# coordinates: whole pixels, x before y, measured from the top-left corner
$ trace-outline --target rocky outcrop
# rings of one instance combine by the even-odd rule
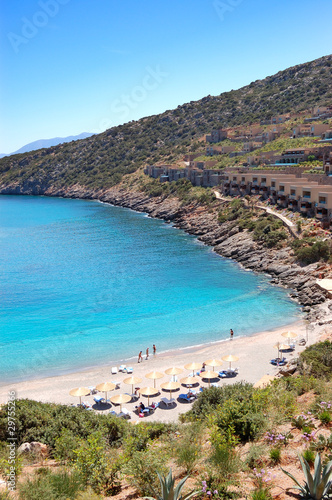
[[[23,443],[18,449],[18,454],[32,453],[39,456],[46,457],[48,454],[48,446],[42,443],[38,442],[25,442],[27,443]]]
[[[48,186],[24,185],[20,187],[14,186],[0,189],[0,194],[43,194],[49,196],[55,196],[86,199],[95,199],[115,205],[132,209],[136,211],[148,213],[151,217],[159,218],[171,223],[176,227],[196,236],[202,242],[213,247],[215,252],[224,257],[233,259],[238,262],[245,268],[257,272],[262,272],[271,276],[271,283],[285,287],[290,289],[290,296],[301,304],[306,312],[310,312],[309,319],[320,320],[320,313],[311,309],[313,305],[318,305],[326,300],[324,293],[316,284],[316,264],[303,267],[294,262],[291,248],[287,247],[280,250],[264,248],[252,239],[250,232],[242,231],[232,222],[219,223],[217,219],[218,205],[214,209],[197,203],[183,206],[178,198],[150,197],[144,193],[137,191],[132,191],[116,187],[105,190],[90,190],[78,185],[67,188],[59,188]]]

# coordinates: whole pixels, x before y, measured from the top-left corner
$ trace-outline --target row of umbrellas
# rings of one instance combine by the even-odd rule
[[[165,377],[163,373],[156,371],[154,371],[147,374],[146,377],[154,380],[154,387],[145,387],[139,390],[140,394],[148,397],[148,405],[149,403],[149,397],[157,394],[159,391],[156,387],[156,380]],[[185,365],[185,369],[189,370],[193,372],[192,376],[186,377],[181,379],[181,383],[185,385],[193,385],[199,382],[199,379],[194,375],[194,371],[202,367],[201,363],[193,362]],[[210,380],[218,377],[218,373],[214,372],[214,368],[222,365],[222,360],[214,359],[212,359],[205,362],[205,365],[212,366],[213,370],[211,371],[204,371],[199,374],[201,378],[204,378],[208,380],[210,386]],[[117,385],[112,382],[107,382],[96,385],[96,389],[101,392],[105,392],[105,398],[107,401],[107,392],[114,390]],[[129,402],[131,400],[131,396],[127,394],[119,394],[110,398],[111,402],[116,404],[120,404],[120,409],[122,404]],[[70,390],[69,394],[80,398],[80,405],[82,396],[90,395],[90,389],[84,387],[81,387]],[[180,388],[180,383],[175,381],[172,381],[161,384],[161,388],[162,388],[171,392]],[[124,383],[132,386],[132,394],[134,391],[134,385],[143,381],[140,377],[131,376],[123,380]],[[173,376],[178,375],[183,372],[183,369],[176,367],[172,367],[164,371],[166,374]],[[229,362],[231,367],[231,363],[238,360],[239,358],[233,355],[223,356],[222,359]]]

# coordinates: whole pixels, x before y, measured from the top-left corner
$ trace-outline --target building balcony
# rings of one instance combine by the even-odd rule
[[[319,201],[317,205],[319,207],[325,207],[327,205],[327,201]]]
[[[278,195],[282,195],[281,196],[285,194],[284,190],[279,190],[278,193]]]

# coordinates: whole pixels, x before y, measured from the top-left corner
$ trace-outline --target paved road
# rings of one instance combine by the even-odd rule
[[[298,237],[296,227],[294,223],[289,219],[283,215],[275,211],[270,208],[263,205],[257,205],[257,207],[262,209],[266,211],[268,213],[280,219],[286,225],[293,236]],[[225,201],[229,201],[229,200],[221,196],[221,195],[218,191],[214,191],[214,193],[217,199]]]

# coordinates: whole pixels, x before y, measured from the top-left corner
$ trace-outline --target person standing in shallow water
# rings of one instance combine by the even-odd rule
[[[149,356],[149,347],[147,347],[146,352],[146,360],[148,360]]]
[[[232,329],[230,329],[230,340],[232,340],[234,335],[234,333]]]
[[[142,362],[143,361],[142,352],[143,351],[140,351],[138,357],[138,363]]]
[[[153,345],[153,355],[157,354],[156,353],[156,347],[154,343]]]

